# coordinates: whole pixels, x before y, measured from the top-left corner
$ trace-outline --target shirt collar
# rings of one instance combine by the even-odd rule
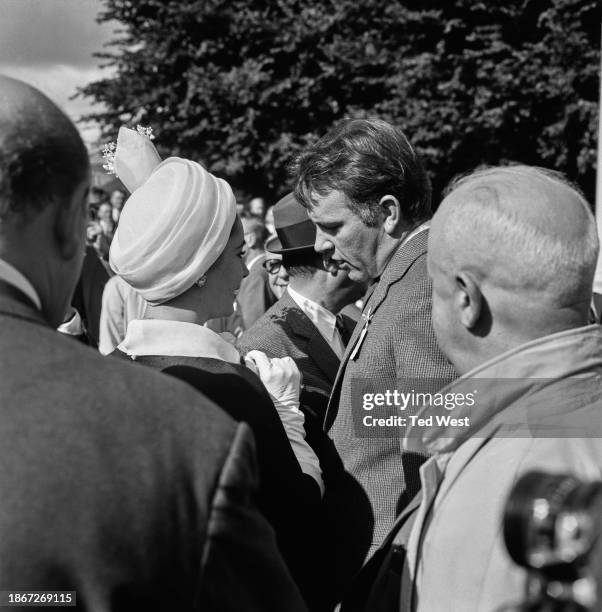
[[[0,279],[20,290],[23,293],[30,299],[40,312],[42,309],[41,301],[36,290],[29,280],[18,270],[13,266],[4,260],[0,258]]]
[[[290,285],[286,288],[290,296],[297,304],[316,327],[323,337],[331,343],[334,339],[336,328],[336,315],[314,301],[309,299],[293,289]]]
[[[429,230],[431,225],[431,220],[428,220],[415,228],[406,235],[395,248],[389,256],[387,263],[379,276],[373,279],[368,292],[375,291],[378,284],[385,274],[388,272],[394,271],[397,266],[391,269],[391,264],[393,260],[402,257],[401,261],[403,261],[403,257],[406,252],[404,248],[412,240],[424,232]],[[366,301],[369,296],[367,292]]]
[[[441,390],[437,395],[445,397],[452,394],[457,397],[473,393],[476,397],[473,405],[455,405],[448,414],[455,419],[469,417],[470,427],[460,433],[453,427],[408,427],[404,443],[405,450],[426,450],[429,454],[452,452],[469,437],[517,418],[516,425],[527,418],[524,410],[542,411],[542,401],[531,401],[524,405],[523,411],[518,417],[509,410],[510,406],[522,407],[521,399],[534,390],[539,390],[538,398],[547,399],[548,393],[541,393],[541,389],[549,385],[551,381],[567,381],[572,377],[595,376],[602,368],[602,327],[598,325],[589,325],[556,333],[531,341],[504,353],[475,368]],[[433,414],[434,408],[428,405],[420,408],[415,414],[420,418]],[[439,409],[436,414],[446,412]]]
[[[235,347],[207,328],[193,323],[161,320],[134,320],[129,323],[125,338],[117,348],[133,358],[144,355],[165,356],[196,357],[209,357],[232,363],[240,363],[240,356]]]
[[[430,229],[431,223],[430,219],[417,227],[412,231],[402,240],[402,245],[407,243],[419,234]]]

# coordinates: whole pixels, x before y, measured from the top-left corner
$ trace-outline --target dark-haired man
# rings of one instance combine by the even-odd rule
[[[114,223],[118,223],[126,198],[125,193],[120,189],[116,189],[112,191],[109,201],[112,207],[112,218]]]
[[[237,425],[211,402],[187,386],[160,374],[104,359],[94,351],[54,331],[67,311],[83,263],[90,173],[87,151],[73,124],[49,99],[24,83],[0,76],[0,422],[0,591],[75,591],[70,600],[81,610],[305,610],[305,606],[276,549],[274,534],[251,502],[255,487],[253,439],[246,425]]]
[[[426,268],[428,221],[431,215],[431,187],[422,162],[401,130],[381,120],[346,120],[300,154],[295,165],[295,193],[316,226],[315,250],[327,256],[354,281],[374,283],[367,296],[362,317],[348,345],[330,398],[325,425],[348,472],[361,484],[371,503],[372,516],[352,517],[357,507],[341,492],[337,495],[337,483],[330,483],[333,514],[348,521],[334,521],[335,529],[341,530],[341,566],[352,572],[363,559],[361,550],[349,553],[350,533],[361,534],[372,550],[381,542],[400,510],[412,499],[419,488],[419,468],[426,457],[401,451],[402,427],[376,429],[365,425],[358,388],[367,385],[375,392],[420,390],[435,392],[455,377],[454,370],[437,346],[431,323],[431,287]],[[394,405],[384,410],[382,416],[399,415],[401,409]]]
[[[250,273],[243,280],[237,294],[237,308],[243,324],[243,329],[247,329],[256,322],[277,299],[270,289],[268,281],[268,274],[262,265],[265,260],[264,244],[268,234],[262,219],[251,215],[242,216],[245,245],[245,264]]]

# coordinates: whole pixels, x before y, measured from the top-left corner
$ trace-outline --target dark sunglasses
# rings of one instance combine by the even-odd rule
[[[282,260],[270,259],[262,263],[263,267],[271,274],[276,274],[279,272],[282,265]]]

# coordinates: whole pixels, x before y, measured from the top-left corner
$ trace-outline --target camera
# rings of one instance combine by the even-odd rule
[[[548,474],[541,472],[530,472],[521,477],[513,487],[506,505],[503,522],[504,541],[509,554],[515,563],[527,569],[528,575],[524,602],[517,610],[524,612],[591,612],[596,604],[596,578],[590,566],[590,558],[599,535],[602,512],[602,482],[584,482],[571,475]]]

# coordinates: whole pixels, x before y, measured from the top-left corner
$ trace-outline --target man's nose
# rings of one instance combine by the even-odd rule
[[[283,281],[288,282],[289,278],[289,275],[286,269],[282,264],[278,272],[278,277]]]
[[[326,253],[330,252],[334,250],[334,246],[327,236],[324,235],[319,228],[316,228],[316,234],[314,246],[314,250],[318,253]]]

